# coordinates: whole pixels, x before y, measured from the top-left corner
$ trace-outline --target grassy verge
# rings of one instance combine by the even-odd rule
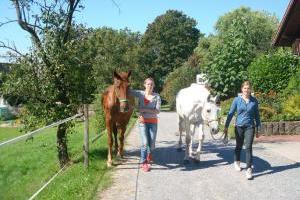
[[[36,135],[32,141],[21,141],[11,145],[0,148],[0,199],[27,199],[32,195],[59,170],[56,147],[56,128],[45,130],[44,134]],[[111,170],[106,167],[107,147],[106,143],[107,139],[106,134],[95,142],[90,144],[90,165],[88,169],[84,169],[83,164],[82,148],[83,142],[83,124],[78,122],[72,134],[68,134],[68,140],[69,154],[73,163],[61,173],[49,186],[38,195],[36,199],[62,199],[66,200],[70,199],[93,199],[96,192],[106,188],[111,182],[110,174]],[[20,134],[16,128],[2,128],[0,134],[0,140],[4,140]],[[94,137],[96,132],[91,126],[90,129],[90,138]],[[131,127],[137,119],[133,118],[130,123]]]
[[[7,141],[5,140],[11,139],[18,136],[22,134],[19,130],[19,128],[14,128],[0,127],[0,142],[3,141]]]

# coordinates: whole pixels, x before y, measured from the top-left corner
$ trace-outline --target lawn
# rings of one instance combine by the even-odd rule
[[[16,143],[6,146],[0,148],[0,199],[11,199],[15,200],[22,199],[28,199],[46,182],[59,170],[56,147],[56,128],[46,129],[43,134],[35,136],[33,140],[26,141],[20,141]],[[106,134],[94,143],[90,143],[90,165],[88,169],[84,169],[83,164],[82,148],[83,142],[83,123],[78,122],[72,134],[68,134],[68,140],[69,154],[73,163],[67,168],[51,183],[38,195],[36,199],[62,199],[66,200],[83,199],[94,199],[96,191],[101,190],[109,185],[111,181],[110,174],[111,170],[106,167],[107,148],[106,141],[107,139]],[[0,141],[6,140],[20,134],[16,128],[0,128]],[[90,126],[90,139],[95,136],[95,131]],[[137,119],[132,118],[130,126],[132,126]]]

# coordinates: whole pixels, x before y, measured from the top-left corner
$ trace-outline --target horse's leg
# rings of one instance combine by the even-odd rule
[[[118,157],[119,155],[122,159],[124,154],[123,152],[124,144],[124,137],[126,129],[127,128],[123,126],[119,129],[121,129],[120,132],[119,139],[120,145],[118,151]]]
[[[190,129],[191,143],[189,153],[190,158],[193,158],[193,146],[194,140],[195,126],[194,124],[190,124]]]
[[[184,123],[183,118],[179,116],[178,120],[179,119],[178,123],[179,127],[179,138],[177,150],[180,151],[182,150],[182,133],[184,130]]]
[[[114,141],[114,152],[117,156],[118,150],[118,137],[117,139],[118,130],[116,125],[114,122],[113,126],[113,130],[114,138],[113,137]]]
[[[184,119],[186,130],[186,148],[185,152],[184,163],[188,163],[189,162],[189,158],[191,146],[191,140],[190,129],[190,125],[188,119]]]
[[[202,146],[204,139],[204,129],[203,131],[204,126],[201,124],[200,123],[198,128],[199,130],[199,142],[197,150],[197,160],[201,161],[200,160],[200,157]]]
[[[112,133],[112,122],[110,118],[108,117],[106,117],[106,126],[108,137],[108,155],[107,166],[110,167],[112,166],[112,146],[113,142]]]

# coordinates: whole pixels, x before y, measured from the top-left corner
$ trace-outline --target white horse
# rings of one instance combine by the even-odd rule
[[[213,97],[210,93],[210,91],[206,88],[205,84],[197,84],[193,83],[190,87],[185,88],[179,91],[176,97],[176,110],[179,117],[179,141],[178,145],[180,150],[182,146],[182,132],[186,132],[186,146],[184,162],[189,162],[189,158],[193,158],[192,143],[196,128],[198,129],[199,133],[199,142],[197,150],[195,159],[200,161],[200,154],[202,145],[204,138],[204,126],[208,126],[212,135],[218,133],[219,127],[219,122],[218,115],[220,108],[218,104],[219,100],[218,96]]]

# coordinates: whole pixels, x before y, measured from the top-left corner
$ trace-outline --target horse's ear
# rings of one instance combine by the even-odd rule
[[[209,94],[207,98],[207,102],[211,101],[211,95]]]
[[[121,80],[121,78],[119,74],[114,70],[113,76],[115,76],[113,77],[119,80]]]
[[[131,72],[133,71],[129,70],[127,76],[127,78],[129,78],[131,74]]]

